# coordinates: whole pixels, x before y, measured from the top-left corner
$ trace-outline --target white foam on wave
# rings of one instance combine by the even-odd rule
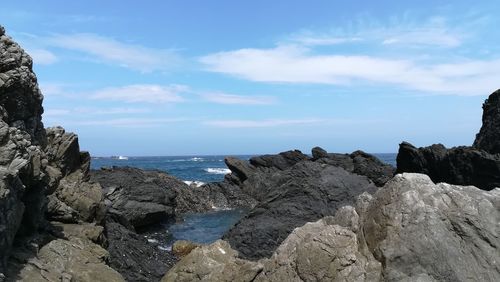
[[[196,161],[194,162],[199,161],[204,161],[204,158],[198,157],[194,157],[189,159],[191,161]]]
[[[192,185],[196,185],[196,187],[199,187],[205,184],[204,182],[200,181],[182,181],[186,184],[190,186]]]
[[[207,168],[203,170],[211,174],[227,174],[232,173],[230,172],[232,171],[227,168]]]

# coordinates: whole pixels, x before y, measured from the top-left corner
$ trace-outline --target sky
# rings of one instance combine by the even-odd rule
[[[308,154],[313,146],[320,146],[331,152],[349,152],[359,149],[372,153],[397,152],[399,143],[406,140],[420,147],[442,142],[446,146],[471,145],[481,125],[482,104],[489,94],[500,87],[500,38],[498,34],[500,1],[281,1],[193,1],[38,1],[26,0],[1,3],[0,26],[34,58],[34,67],[44,99],[43,121],[46,127],[59,125],[79,135],[80,147],[96,156],[122,155],[135,156],[166,155],[250,154],[274,153],[297,148]]]

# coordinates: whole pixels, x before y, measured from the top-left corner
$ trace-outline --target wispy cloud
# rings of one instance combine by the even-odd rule
[[[292,36],[289,40],[294,43],[306,46],[322,46],[335,45],[362,41],[363,39],[359,37],[345,37],[325,35],[305,34],[296,35]]]
[[[172,123],[174,123],[190,121],[192,119],[182,118],[120,118],[118,119],[92,120],[71,122],[73,124],[85,126],[96,126],[96,125],[100,126],[123,127],[156,127]]]
[[[217,127],[226,128],[253,128],[274,127],[294,125],[314,124],[324,122],[324,119],[319,119],[311,118],[309,119],[277,119],[255,120],[213,120],[202,122],[206,125]]]
[[[201,58],[201,62],[205,64],[209,71],[222,73],[253,81],[264,82],[339,84],[346,85],[355,81],[360,82],[394,84],[414,90],[445,94],[474,95],[483,95],[490,92],[498,87],[498,77],[500,77],[500,60],[464,60],[443,64],[434,64],[426,62],[420,62],[409,59],[395,59],[372,56],[344,55],[317,55],[312,53],[310,49],[294,46],[280,46],[272,49],[243,49],[213,54]]]
[[[32,57],[34,64],[44,65],[48,65],[56,63],[58,61],[58,57],[55,54],[48,50],[44,49],[29,49],[28,48],[27,53]]]
[[[60,34],[44,39],[45,44],[55,47],[77,51],[91,56],[100,61],[111,64],[117,64],[120,66],[144,72],[161,71],[167,70],[179,63],[180,58],[172,49],[163,49],[151,48],[140,45],[122,42],[115,39],[95,34],[87,33],[78,33],[76,34]]]
[[[229,94],[221,92],[212,92],[208,93],[201,93],[200,96],[205,100],[213,103],[222,104],[229,104],[250,105],[266,105],[273,104],[276,102],[274,98],[269,96],[248,96]]]
[[[72,115],[70,116],[81,115],[89,116],[94,115],[109,115],[132,114],[138,114],[147,113],[151,111],[145,108],[115,108],[117,107],[109,108],[80,108],[76,108],[68,109],[64,109],[54,108],[46,109],[43,115],[45,117],[65,116]]]
[[[136,85],[131,85],[120,87],[111,87],[95,91],[89,95],[91,99],[111,100],[132,103],[140,102],[144,103],[165,103],[180,102],[184,100],[180,95],[182,93],[188,91],[189,87],[182,85],[170,85],[166,86],[150,84],[140,84]]]

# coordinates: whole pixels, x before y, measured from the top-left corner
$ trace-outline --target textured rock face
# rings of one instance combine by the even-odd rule
[[[400,146],[397,158],[398,165],[397,170],[398,173],[406,172],[423,173],[429,175],[434,182],[443,182],[460,185],[473,185],[486,190],[490,190],[496,187],[500,187],[500,156],[470,147],[465,146],[447,149],[441,144],[436,144],[429,147],[417,148],[408,143],[403,142]]]
[[[490,95],[483,105],[482,127],[481,127],[480,131],[476,136],[473,146],[478,149],[481,149],[489,153],[494,154],[500,153],[500,95],[500,90],[497,90]]]
[[[396,176],[372,196],[366,193],[359,196],[355,207],[346,206],[338,210],[334,217],[327,217],[313,223],[308,223],[292,232],[271,257],[254,262],[236,259],[234,252],[222,241],[206,246],[199,247],[184,258],[163,277],[165,282],[192,278],[207,281],[230,281],[234,277],[245,277],[237,281],[471,281],[500,281],[499,249],[500,245],[500,189],[484,191],[471,186],[457,186],[446,184],[434,184],[427,175],[405,173]],[[231,277],[223,275],[231,272]]]
[[[170,269],[178,260],[170,253],[159,249],[151,244],[142,236],[125,227],[134,228],[129,224],[127,224],[126,219],[116,214],[108,214],[106,221],[106,233],[109,244],[108,248],[109,254],[109,265],[114,269],[120,272],[127,281],[159,281],[169,268]]]
[[[45,130],[41,121],[43,97],[38,88],[36,76],[33,72],[31,59],[20,47],[4,34],[4,29],[0,27],[0,270],[0,277],[7,273],[7,279],[22,279],[31,281],[56,280],[99,280],[100,273],[106,281],[121,281],[120,275],[106,266],[107,252],[88,238],[70,235],[69,230],[79,230],[88,236],[103,229],[85,226],[82,221],[94,222],[102,220],[104,213],[102,193],[99,184],[88,183],[89,154],[80,152],[76,135],[64,132],[63,128],[57,128]],[[59,220],[65,222],[80,222],[83,229],[60,227],[64,230],[50,235],[56,223],[50,224],[46,219]]]
[[[0,27],[0,251],[0,273],[4,271],[6,260],[11,248],[14,238],[35,232],[45,224],[43,217],[44,211],[44,191],[46,179],[45,166],[47,161],[44,154],[39,145],[43,145],[45,141],[45,133],[41,119],[41,114],[43,110],[41,103],[43,98],[38,88],[36,77],[32,70],[32,62],[30,57],[9,37],[4,34],[4,29]]]
[[[199,247],[195,249],[172,268],[163,278],[160,282],[203,281],[252,281],[263,267],[259,263],[250,262],[237,258],[238,253],[232,249],[228,243],[219,239],[218,241],[208,246]]]
[[[245,217],[223,236],[244,258],[257,259],[270,256],[273,252],[295,227],[301,226],[307,222],[314,221],[328,215],[333,215],[340,206],[353,203],[358,195],[366,191],[375,192],[375,185],[365,177],[349,173],[342,168],[308,161],[303,161],[284,171],[274,173],[271,178],[267,179],[266,184],[272,188],[263,200]]]
[[[96,170],[91,172],[91,179],[96,182],[100,183],[104,190],[108,205],[111,208],[122,214],[134,227],[139,227],[156,223],[174,216],[175,206],[176,189],[179,187],[188,188],[186,184],[179,180],[165,173],[158,171],[146,171],[134,168],[126,167],[122,168],[116,167],[109,169]]]

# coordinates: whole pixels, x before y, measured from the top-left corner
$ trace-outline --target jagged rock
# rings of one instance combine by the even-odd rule
[[[241,182],[242,182],[249,178],[250,175],[254,173],[255,169],[255,168],[245,161],[234,157],[226,157],[224,160],[226,165],[231,171],[232,173],[236,174],[236,175],[240,181]]]
[[[394,174],[394,168],[390,165],[382,163],[379,159],[372,155],[359,150],[349,154],[326,153],[326,151],[318,147],[314,147],[312,152],[313,154],[313,160],[319,162],[341,167],[350,172],[366,176],[374,182],[379,187],[383,186]]]
[[[181,258],[189,254],[191,251],[200,246],[200,244],[185,240],[176,240],[172,246],[172,253],[178,257],[179,258]]]
[[[19,281],[79,281],[83,282],[90,281],[101,281],[106,282],[125,281],[121,275],[105,264],[108,259],[108,252],[100,246],[82,238],[73,237],[68,240],[58,239],[51,241],[40,249],[35,258],[29,258],[24,266],[14,278]]]
[[[164,281],[201,278],[205,281],[230,281],[235,277],[244,277],[238,281],[471,281],[500,281],[499,249],[500,245],[500,189],[484,191],[471,186],[456,186],[444,183],[434,184],[427,175],[406,173],[397,175],[371,197],[367,192],[359,196],[355,207],[346,206],[338,210],[334,217],[327,217],[313,223],[308,223],[292,232],[271,257],[254,262],[239,260],[235,264],[235,252],[222,241],[206,246],[199,247],[185,257],[166,274]],[[218,275],[211,277],[209,273],[219,273],[225,270],[233,276]],[[245,277],[249,269],[257,269],[258,274]]]
[[[108,250],[110,254],[109,262],[111,267],[121,273],[127,281],[159,281],[164,275],[177,261],[174,255],[169,252],[159,249],[155,246],[147,242],[145,238],[131,230],[132,226],[128,224],[126,219],[120,215],[113,212],[106,217],[106,233],[109,245]]]
[[[188,187],[190,188],[181,187],[176,189],[177,197],[175,198],[176,206],[175,210],[177,214],[189,212],[204,212],[216,209],[249,208],[253,208],[257,203],[255,199],[243,192],[239,186],[226,182],[220,182],[216,183],[210,183],[197,187]]]
[[[293,150],[291,151],[282,152],[277,155],[264,155],[250,158],[250,164],[256,167],[276,168],[280,170],[283,170],[290,167],[299,162],[310,159],[308,157],[298,150]]]
[[[45,151],[50,165],[57,168],[61,172],[64,177],[80,168],[82,164],[80,151],[77,134],[71,133],[66,133],[62,127],[53,127],[46,129],[47,140],[48,144]]]
[[[500,153],[500,89],[491,94],[483,105],[482,126],[479,133],[477,134],[474,142],[473,147],[480,149],[492,154],[496,154]]]
[[[417,148],[407,142],[403,142],[400,146],[397,158],[397,173],[406,172],[423,173],[428,175],[435,182],[443,182],[460,185],[473,185],[485,190],[490,190],[496,187],[500,187],[500,155],[490,154],[482,150],[464,146],[447,149],[442,144],[435,144],[431,146],[422,148]]]
[[[110,201],[110,207],[120,212],[133,226],[137,227],[144,226],[159,222],[174,216],[176,191],[175,189],[181,187],[187,189],[188,187],[185,183],[163,172],[157,171],[146,171],[135,168],[127,167],[114,167],[110,169],[95,170],[91,172],[91,179],[96,182],[100,183],[103,187],[106,199]]]
[[[13,241],[17,237],[28,235],[43,227],[46,222],[43,217],[45,202],[44,190],[46,179],[45,169],[46,159],[40,147],[45,143],[45,132],[41,118],[43,97],[38,88],[36,77],[32,70],[32,63],[31,59],[20,46],[4,33],[4,29],[0,27],[0,168],[0,275],[4,272]]]
[[[237,258],[238,253],[232,249],[228,243],[219,239],[218,241],[208,246],[203,246],[195,249],[172,268],[161,280],[161,282],[204,281],[252,281],[262,269],[262,265]]]
[[[51,222],[51,231],[56,237],[61,238],[67,239],[74,238],[80,238],[87,239],[106,248],[107,242],[106,238],[104,234],[104,227],[90,223],[72,224],[66,224],[58,222]]]
[[[375,185],[365,177],[350,173],[339,167],[308,161],[303,161],[284,171],[276,172],[266,179],[266,184],[273,187],[263,200],[231,229],[223,237],[238,251],[243,258],[256,259],[270,256],[273,252],[295,227],[301,226],[307,222],[314,221],[328,215],[334,215],[338,207],[348,204],[353,203],[358,195],[366,191],[375,192]]]

